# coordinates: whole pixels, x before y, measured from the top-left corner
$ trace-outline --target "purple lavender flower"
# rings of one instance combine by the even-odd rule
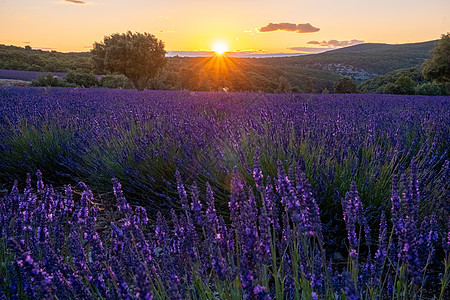
[[[199,193],[196,181],[194,181],[191,187],[191,197],[192,195],[191,211],[192,211],[195,223],[199,225],[203,225],[203,218],[204,218],[202,210],[202,205],[199,199]]]
[[[260,285],[256,285],[253,289],[253,294],[251,298],[251,299],[260,300],[270,300],[271,298],[269,294],[266,290],[266,287]]]
[[[234,167],[232,181],[231,179],[230,190],[231,192],[229,204],[230,214],[230,218],[233,226],[235,230],[238,230],[240,225],[240,219],[239,214],[240,210],[240,206],[243,201],[245,201],[245,195],[242,182],[237,170],[237,167]]]
[[[136,273],[136,286],[135,290],[137,299],[149,300],[153,300],[153,296],[151,292],[151,286],[146,273],[145,271],[145,267],[141,264]]]
[[[350,246],[353,250],[358,247],[358,241],[356,231],[356,224],[359,223],[361,224],[361,218],[363,218],[362,208],[362,204],[359,198],[357,188],[355,182],[351,183],[350,191],[346,193],[345,199],[342,199],[342,206],[344,218],[348,234],[348,238]]]
[[[182,209],[185,211],[187,211],[189,207],[188,203],[187,194],[182,181],[181,176],[178,170],[177,169],[175,176],[176,176],[177,184],[177,189],[178,193],[181,203]]]
[[[120,182],[115,178],[113,178],[112,181],[114,190],[114,194],[116,198],[117,203],[119,210],[120,211],[126,216],[132,215],[131,214],[131,209],[128,203],[123,194],[123,193]]]
[[[25,289],[32,295],[41,299],[46,299],[50,300],[53,299],[53,294],[52,277],[35,262],[28,252],[24,252],[19,244],[15,240],[9,239],[8,244],[9,248],[17,255],[16,263],[27,277],[27,283]]]

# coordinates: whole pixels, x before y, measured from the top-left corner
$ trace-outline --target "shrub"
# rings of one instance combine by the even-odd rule
[[[334,92],[337,93],[345,94],[348,93],[357,93],[357,87],[354,81],[349,77],[345,77],[341,78],[335,83],[334,88]]]
[[[416,87],[415,92],[418,95],[423,95],[436,96],[447,95],[445,85],[434,83],[425,83]]]
[[[77,86],[88,88],[92,87],[96,87],[100,84],[98,80],[93,73],[84,72],[76,71],[70,71],[64,78],[67,83],[73,84]]]
[[[61,86],[61,82],[59,78],[57,76],[53,76],[51,73],[47,73],[47,74],[40,75],[37,79],[32,81],[31,84],[33,86],[39,86],[56,87]]]
[[[134,88],[132,82],[123,75],[103,75],[100,81],[100,86],[104,88],[111,88],[126,89],[130,89]]]
[[[401,75],[395,82],[396,90],[395,94],[415,95],[415,90],[416,84],[410,77],[406,75]]]

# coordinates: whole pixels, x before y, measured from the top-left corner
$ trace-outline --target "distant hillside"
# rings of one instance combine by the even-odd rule
[[[400,69],[420,67],[423,61],[431,56],[430,52],[435,46],[437,40],[427,42],[395,45],[370,43],[357,45],[330,51],[324,53],[289,57],[257,58],[237,58],[227,57],[223,64],[218,58],[210,57],[169,57],[167,66],[156,80],[152,81],[150,88],[155,89],[177,89],[208,90],[253,91],[257,90],[271,92],[288,90],[308,92],[321,92],[325,89],[331,91],[335,82],[342,76],[349,76],[359,82],[369,79]],[[0,45],[0,69],[36,71],[43,72],[66,72],[79,69],[86,71],[92,71],[90,53],[63,53],[52,51],[33,50],[29,47],[25,48]],[[392,79],[378,78],[377,81],[365,83],[365,90],[371,92],[381,82]]]
[[[344,76],[349,76],[356,80],[361,81],[399,69],[415,67],[420,66],[426,58],[431,57],[430,51],[435,47],[437,40],[426,42],[394,45],[370,43],[357,45],[330,51],[318,54],[283,58],[269,58],[265,59],[268,64],[277,65],[281,66],[286,65],[298,67],[326,70]]]
[[[424,79],[420,67],[412,67],[414,68],[409,68],[396,70],[367,80],[362,82],[358,87],[359,90],[364,93],[375,93],[378,88],[389,83],[394,83],[400,76],[404,75],[409,76],[412,80],[418,84],[421,84],[428,81]]]
[[[71,70],[81,69],[88,71],[92,69],[89,52],[71,53],[63,53],[55,51],[46,51],[20,47],[12,46],[0,45],[0,69],[31,71],[44,72],[67,72]]]

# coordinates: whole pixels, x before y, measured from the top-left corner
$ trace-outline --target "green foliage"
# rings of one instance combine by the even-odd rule
[[[279,84],[277,90],[277,92],[281,93],[292,92],[292,87],[290,83],[286,77],[282,76],[280,76],[279,80]]]
[[[414,95],[416,90],[416,84],[409,76],[405,75],[401,75],[394,83],[390,82],[379,87],[376,91],[376,93],[381,94],[393,94],[410,95]]]
[[[155,77],[158,73],[166,64],[164,45],[162,41],[157,39],[155,36],[148,33],[133,33],[130,31],[121,35],[117,33],[110,36],[105,37],[103,42],[98,43],[94,43],[94,47],[91,51],[93,62],[94,70],[102,73],[107,72],[123,74],[132,81],[138,90],[142,90],[148,85],[150,80]]]
[[[64,78],[66,82],[73,84],[77,86],[88,88],[92,87],[96,87],[100,84],[99,83],[98,79],[95,77],[93,73],[84,72],[76,71],[70,71],[66,76],[65,78]]]
[[[397,89],[397,94],[403,94],[410,95],[414,95],[415,91],[416,84],[409,76],[403,75],[396,80],[395,85]]]
[[[41,86],[54,87],[58,87],[62,85],[61,81],[58,77],[54,76],[50,73],[44,75],[40,75],[37,79],[32,81],[31,84],[33,86]]]
[[[338,64],[349,66],[374,74],[382,74],[400,68],[408,67],[409,69],[396,70],[391,73],[365,81],[359,87],[359,91],[365,93],[376,92],[378,88],[389,83],[394,83],[402,74],[407,75],[418,84],[426,82],[421,73],[421,69],[417,67],[426,59],[430,57],[430,52],[436,44],[436,40],[430,42],[399,45],[373,44],[364,44],[313,55],[301,55],[293,57],[273,58],[240,58],[224,57],[222,63],[215,57],[173,57],[167,58],[167,66],[160,71],[158,76],[142,84],[141,88],[152,89],[185,89],[203,91],[218,91],[226,88],[230,91],[261,91],[273,93],[278,91],[280,87],[280,77],[284,76],[295,91],[303,91],[307,93],[320,93],[325,89],[332,91],[334,84],[341,76],[327,69],[329,65]],[[64,53],[25,49],[20,47],[6,46],[0,46],[0,68],[39,71],[71,71],[81,69],[88,72],[92,71],[91,53]],[[121,79],[106,78],[100,86],[115,88],[130,88],[128,83]],[[116,74],[121,72],[105,72],[104,60],[97,60],[93,63],[97,64],[97,71],[101,69],[103,74],[108,73]],[[104,47],[98,47],[95,51],[100,55],[106,54]],[[131,57],[127,62],[132,63]],[[125,56],[119,57],[124,60]]]
[[[394,45],[370,43],[357,45],[353,46],[312,55],[302,55],[285,58],[275,58],[271,59],[272,64],[282,67],[286,65],[301,67],[313,68],[325,70],[328,65],[339,64],[348,66],[374,74],[384,74],[399,69],[415,67],[423,63],[426,59],[430,57],[430,53],[437,41],[427,41],[429,42]]]
[[[129,89],[133,88],[133,85],[131,81],[123,75],[103,75],[100,81],[100,86],[104,88],[112,88],[125,89]]]
[[[401,69],[390,72],[386,74],[369,79],[363,82],[358,86],[358,90],[362,93],[381,93],[380,91],[386,88],[384,86],[390,83],[393,84],[403,75],[409,76],[415,82],[420,84],[426,82],[422,74],[421,68],[417,67],[412,68]],[[388,89],[389,88],[393,85],[389,85]]]
[[[334,92],[337,93],[343,93],[341,94],[350,93],[357,93],[357,88],[355,83],[351,78],[347,77],[342,77],[344,78],[341,78],[335,83],[334,88]]]
[[[32,49],[31,46],[25,46],[25,48],[13,46],[0,45],[0,69],[22,70],[29,71],[56,72],[67,72],[71,70],[81,69],[87,71],[91,71],[92,69],[90,59],[90,55],[88,52],[80,53],[64,53],[53,51],[45,51],[37,49]]]
[[[433,80],[437,82],[443,83],[450,82],[450,34],[449,33],[442,35],[441,39],[437,42],[436,46],[431,52],[433,56],[432,58],[425,61],[422,67],[423,76],[428,79]]]
[[[435,82],[431,83],[429,82],[424,84],[416,86],[415,93],[418,95],[424,95],[435,96],[448,95],[447,92],[445,85],[436,83]]]

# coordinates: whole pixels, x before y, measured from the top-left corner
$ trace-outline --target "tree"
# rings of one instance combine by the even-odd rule
[[[433,80],[439,83],[446,83],[450,82],[450,34],[449,33],[442,35],[441,39],[437,42],[436,47],[431,51],[432,55],[432,58],[425,61],[422,66],[422,72],[424,77],[428,79]]]
[[[98,43],[94,42],[94,47],[91,51],[94,69],[94,71],[99,72],[121,73],[131,80],[138,90],[143,90],[152,78],[156,77],[159,71],[164,67],[166,63],[164,43],[153,35],[148,33],[133,33],[129,30],[127,33],[121,34],[116,33],[105,37],[103,42]]]
[[[409,76],[405,75],[401,75],[394,83],[391,82],[383,85],[379,87],[376,91],[376,93],[381,94],[395,94],[410,95],[414,95],[415,93],[416,88],[416,84]]]
[[[292,91],[292,87],[288,79],[284,76],[280,76],[279,81],[279,83],[276,92],[281,93],[293,92]]]
[[[428,82],[417,86],[415,92],[418,95],[422,95],[437,96],[446,95],[446,90],[445,85],[436,83],[434,82],[432,83]]]
[[[357,88],[355,82],[349,77],[342,77],[344,78],[340,78],[334,85],[334,92],[337,93],[357,93]]]
[[[406,75],[402,75],[396,80],[394,84],[396,88],[396,90],[395,94],[411,95],[415,95],[415,90],[416,84],[410,77]]]
[[[99,83],[98,79],[91,73],[80,70],[78,71],[69,71],[67,75],[66,75],[64,79],[69,83],[71,83],[77,86],[88,88],[92,87],[96,87],[100,84]]]

